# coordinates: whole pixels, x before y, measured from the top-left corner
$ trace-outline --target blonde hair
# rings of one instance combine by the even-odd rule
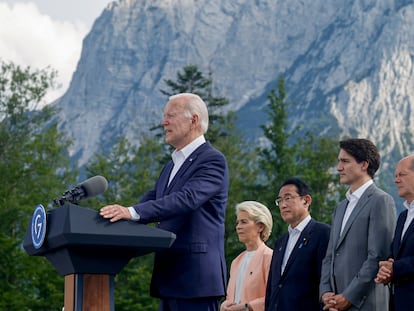
[[[264,228],[260,235],[261,238],[264,242],[267,241],[270,236],[272,229],[273,223],[272,216],[268,208],[263,204],[256,201],[244,201],[236,205],[236,215],[241,211],[246,212],[252,220],[256,223],[262,223],[264,226]]]

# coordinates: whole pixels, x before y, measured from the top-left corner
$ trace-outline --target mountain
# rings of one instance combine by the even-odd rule
[[[167,99],[159,90],[167,88],[164,79],[175,80],[177,72],[187,65],[196,65],[206,76],[210,72],[214,85],[214,95],[229,98],[231,109],[238,112],[240,128],[253,139],[261,135],[259,126],[267,121],[263,110],[268,92],[276,87],[276,81],[280,75],[285,78],[288,101],[295,103],[290,110],[290,123],[326,135],[365,137],[375,142],[381,151],[383,162],[381,173],[391,183],[396,160],[414,149],[411,134],[414,129],[413,101],[414,97],[414,2],[406,0],[316,0],[312,1],[190,0],[119,0],[109,4],[95,22],[90,32],[84,39],[82,53],[68,91],[53,104],[60,107],[60,127],[74,142],[71,154],[83,166],[100,147],[110,148],[115,141],[124,135],[138,145],[142,134],[161,120],[163,107]]]

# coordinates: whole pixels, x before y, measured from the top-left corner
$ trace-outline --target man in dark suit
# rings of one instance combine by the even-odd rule
[[[322,260],[325,256],[330,230],[328,225],[313,220],[310,215],[310,208],[312,200],[310,189],[304,181],[298,178],[292,178],[285,181],[280,188],[278,197],[275,202],[279,208],[281,216],[285,222],[289,224],[288,232],[281,236],[275,243],[268,280],[265,301],[265,310],[294,311],[318,311],[322,309],[322,304],[320,303],[318,286],[320,278]]]
[[[414,154],[400,160],[396,168],[395,175],[395,180],[398,190],[398,195],[405,199],[404,204],[406,210],[399,215],[391,248],[391,257],[386,261],[380,261],[378,274],[375,280],[377,283],[390,284],[392,288],[393,295],[392,299],[391,310],[400,311],[409,311],[413,310],[414,302],[414,224],[413,220],[414,216]]]
[[[345,199],[335,208],[333,213],[330,237],[326,255],[323,261],[320,288],[321,298],[325,306],[324,310],[356,310],[373,311],[388,310],[388,293],[385,287],[374,282],[378,267],[378,262],[385,259],[389,252],[389,246],[392,239],[395,223],[395,203],[391,196],[375,186],[372,180],[380,164],[380,156],[376,147],[371,141],[364,139],[350,139],[339,142],[340,150],[338,157],[338,163],[336,168],[339,174],[341,183],[349,186]]]
[[[145,194],[140,203],[128,208],[117,204],[105,206],[101,210],[101,215],[111,221],[117,221],[121,219],[131,219],[141,223],[159,222],[157,227],[175,233],[177,237],[171,248],[156,253],[151,284],[151,295],[161,298],[159,310],[168,311],[218,310],[221,297],[225,295],[226,281],[226,267],[224,253],[224,235],[225,213],[229,182],[227,162],[224,156],[205,141],[204,134],[208,128],[208,113],[206,105],[199,96],[188,93],[171,96],[165,108],[162,123],[166,137],[166,142],[175,148],[170,162],[163,169],[154,189]]]

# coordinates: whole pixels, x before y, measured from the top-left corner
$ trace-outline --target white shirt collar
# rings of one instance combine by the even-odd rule
[[[181,154],[184,158],[185,159],[200,146],[204,143],[206,142],[204,135],[201,135],[195,139],[190,143],[184,147],[180,150],[179,151],[175,150],[174,151],[171,156],[175,164],[176,161],[174,160],[177,158],[178,154]]]
[[[355,191],[351,194],[349,188],[348,191],[346,193],[346,198],[349,200],[347,201],[356,200],[354,199],[359,200],[359,199],[363,194],[368,187],[373,184],[373,180],[371,179],[370,179],[361,186]]]
[[[300,232],[302,232],[311,219],[311,217],[310,215],[306,215],[308,216],[300,222],[295,228],[292,228],[291,225],[289,225],[288,230],[289,232],[296,229],[297,230]]]
[[[413,212],[414,210],[414,199],[410,204],[406,201],[405,200],[403,204],[409,212]]]

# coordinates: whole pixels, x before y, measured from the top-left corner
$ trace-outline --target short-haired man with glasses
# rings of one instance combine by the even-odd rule
[[[310,188],[304,181],[298,178],[289,178],[281,186],[275,203],[279,208],[282,219],[289,225],[288,231],[277,240],[274,247],[271,265],[268,279],[265,302],[265,310],[296,311],[318,311],[322,309],[322,305],[319,300],[319,294],[318,285],[320,280],[321,264],[326,252],[329,238],[330,229],[328,225],[314,220],[310,215],[310,208],[312,201]]]

